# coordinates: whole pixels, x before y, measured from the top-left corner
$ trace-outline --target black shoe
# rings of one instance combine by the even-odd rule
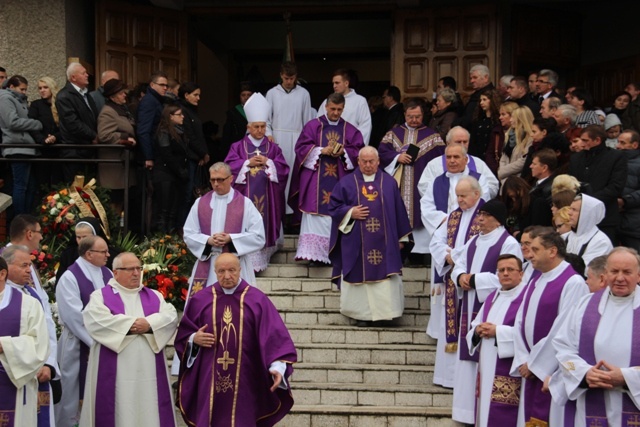
[[[308,265],[311,267],[326,267],[331,265],[331,264],[320,261],[310,261],[310,262]]]
[[[371,327],[373,322],[371,321],[367,321],[360,320],[356,321],[356,326],[359,327]]]

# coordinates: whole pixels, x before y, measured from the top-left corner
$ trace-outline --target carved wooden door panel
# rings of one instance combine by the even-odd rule
[[[499,27],[500,23],[493,5],[472,6],[398,11],[395,16],[395,29],[392,44],[392,83],[400,88],[404,96],[416,96],[431,99],[439,78],[450,76],[456,78],[459,92],[472,91],[468,84],[469,69],[476,64],[488,65],[493,82],[499,74],[498,65]]]
[[[185,13],[155,7],[141,6],[115,1],[100,0],[96,6],[96,70],[97,80],[99,84],[99,74],[108,68],[119,72],[121,78],[131,86],[148,81],[151,73],[156,70],[164,70],[170,78],[182,81],[189,80],[187,30],[187,19]]]

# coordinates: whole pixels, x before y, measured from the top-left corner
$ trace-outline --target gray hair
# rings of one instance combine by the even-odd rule
[[[73,62],[69,64],[66,70],[66,75],[68,80],[70,80],[73,75],[75,74],[78,67],[82,67],[82,64],[81,64],[77,62]]]
[[[470,68],[470,74],[475,72],[476,73],[482,76],[489,76],[490,72],[488,67],[485,65],[481,64],[477,64]]]
[[[89,250],[93,248],[96,242],[100,240],[105,240],[98,236],[87,236],[79,242],[78,247],[78,252],[79,256],[83,257]]]
[[[538,77],[548,77],[550,85],[555,88],[557,86],[559,78],[558,74],[554,71],[550,69],[543,69],[538,73]]]
[[[7,247],[6,247],[2,253],[2,257],[8,264],[12,264],[15,258],[17,252],[22,252],[30,255],[31,252],[27,246],[23,245],[12,245]]]
[[[511,75],[505,75],[500,78],[499,83],[500,84],[506,87],[508,87],[511,81],[515,76]]]
[[[364,154],[374,154],[377,159],[379,158],[379,154],[377,149],[375,147],[369,146],[364,146],[364,147],[360,149],[358,155],[359,157]]]
[[[445,157],[447,152],[450,148],[458,148],[462,149],[463,155],[467,156],[467,150],[465,146],[461,144],[450,144],[452,145],[447,145],[445,148]]]
[[[454,91],[450,88],[444,88],[439,91],[438,90],[438,95],[442,97],[444,101],[448,103],[452,103],[456,101],[456,95]]]
[[[112,266],[114,271],[115,270],[122,267],[123,263],[122,258],[127,255],[131,255],[135,257],[138,259],[136,255],[134,253],[130,252],[123,252],[119,254],[113,259]]]
[[[453,136],[456,132],[464,132],[467,136],[467,138],[470,138],[470,134],[468,130],[461,126],[453,126],[449,131],[446,136],[445,140],[448,145],[452,140]]]
[[[551,97],[547,98],[548,100],[549,109],[558,109],[562,104],[562,100],[554,96]]]
[[[227,175],[231,175],[231,169],[229,165],[227,163],[223,162],[215,162],[209,169],[210,172],[214,172],[223,171],[227,172]]]
[[[472,190],[476,192],[481,193],[481,187],[478,180],[474,177],[469,175],[465,175],[460,178],[456,186],[456,188],[461,184],[463,183],[467,183]]]
[[[572,124],[574,124],[577,116],[578,114],[576,109],[574,106],[566,104],[562,104],[557,107],[557,111],[559,111],[562,115],[562,116],[566,118],[570,118]]]
[[[345,105],[345,100],[344,95],[343,95],[339,93],[331,93],[327,98],[327,104],[332,103],[338,105]]]
[[[606,264],[608,256],[606,255],[602,255],[592,259],[587,266],[587,267],[593,274],[600,275],[605,273],[606,268]]]
[[[618,246],[611,250],[607,256],[607,264],[610,257],[615,254],[620,252],[627,253],[635,257],[636,260],[638,264],[638,268],[640,269],[640,256],[637,250],[636,250],[632,248],[622,246]]]

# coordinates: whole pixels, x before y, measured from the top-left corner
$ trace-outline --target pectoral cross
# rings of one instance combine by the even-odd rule
[[[229,357],[229,352],[225,350],[223,354],[223,357],[217,359],[217,363],[222,365],[224,371],[228,370],[228,365],[233,364],[235,363],[235,359]]]

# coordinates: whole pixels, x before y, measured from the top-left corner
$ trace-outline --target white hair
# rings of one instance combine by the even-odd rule
[[[476,73],[482,76],[489,76],[490,72],[489,73],[489,69],[486,65],[480,64],[475,64],[470,70],[470,74],[475,72]]]
[[[467,150],[465,146],[461,144],[450,144],[452,145],[447,145],[445,149],[445,156],[449,149],[454,148],[460,148],[465,156],[467,155]]]
[[[514,77],[513,75],[505,75],[500,78],[499,83],[504,86],[507,87],[509,86],[511,81]]]
[[[467,183],[472,190],[476,192],[481,193],[481,187],[478,181],[475,177],[468,175],[464,175],[466,176],[461,177],[458,182],[456,186],[456,188],[462,184],[463,183]]]
[[[450,129],[445,138],[445,142],[448,144],[452,141],[453,137],[453,135],[457,132],[461,132],[465,133],[468,139],[470,138],[470,134],[468,130],[461,126],[455,126]]]
[[[369,146],[364,146],[364,147],[360,149],[358,155],[359,157],[364,154],[374,154],[376,158],[379,158],[379,154],[377,149],[375,147]]]
[[[73,75],[75,74],[78,67],[82,67],[82,64],[81,64],[77,62],[73,62],[68,65],[66,72],[67,79],[70,80]]]

